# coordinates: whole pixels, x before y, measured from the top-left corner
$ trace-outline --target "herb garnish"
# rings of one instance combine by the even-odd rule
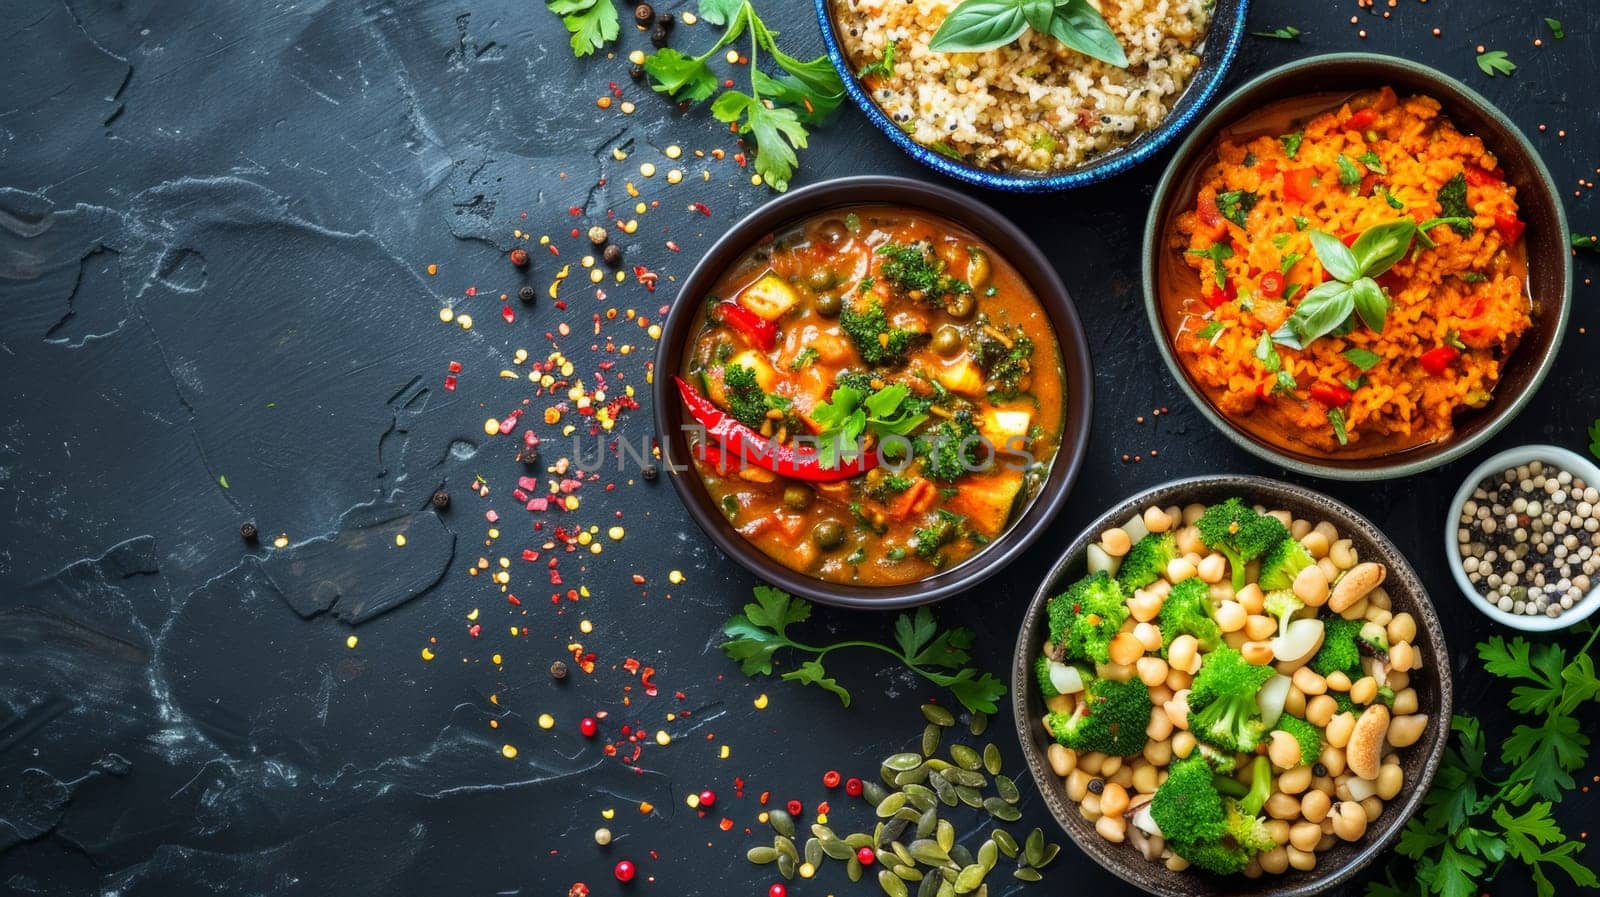
[[[1550,30],[1554,38],[1559,40],[1565,37],[1564,27],[1561,21],[1549,17],[1545,17],[1544,22]]]
[[[1299,29],[1293,26],[1286,26],[1266,31],[1262,31],[1250,32],[1254,36],[1271,39],[1288,40],[1294,40],[1302,33]]]
[[[1593,235],[1578,235],[1574,234],[1571,238],[1571,244],[1572,248],[1582,250],[1595,250],[1600,247],[1600,239]]]
[[[1380,158],[1375,151],[1369,150],[1367,152],[1358,157],[1356,161],[1360,162],[1364,166],[1371,172],[1379,174],[1386,174],[1388,173]]]
[[[1287,158],[1294,161],[1304,139],[1304,134],[1299,132],[1284,135],[1279,138],[1284,147]]]
[[[890,41],[885,47],[881,60],[863,66],[857,73],[857,79],[863,79],[872,75],[878,75],[886,78],[894,76],[893,70],[898,41]]]
[[[1491,77],[1499,74],[1508,76],[1517,69],[1516,64],[1511,61],[1505,51],[1499,50],[1491,50],[1478,55],[1477,60],[1478,66],[1483,73]]]
[[[617,37],[619,32],[619,16],[613,0],[544,0],[549,11],[562,17],[563,24],[570,33],[569,43],[576,57],[588,56]]]
[[[1232,257],[1234,253],[1230,245],[1226,243],[1216,243],[1204,250],[1188,250],[1187,253],[1210,258],[1213,262],[1215,280],[1219,288],[1225,287],[1227,276],[1224,261]]]
[[[826,673],[821,660],[834,650],[851,647],[870,648],[892,655],[914,673],[947,689],[971,712],[996,713],[996,700],[1007,693],[1007,687],[993,675],[968,666],[974,631],[961,626],[940,632],[932,612],[924,606],[913,614],[901,614],[894,624],[895,646],[864,640],[843,641],[824,646],[814,646],[793,640],[787,633],[788,626],[806,621],[811,615],[811,604],[770,586],[760,585],[754,588],[755,600],[725,623],[722,631],[730,638],[720,646],[731,659],[738,661],[745,675],[773,675],[775,653],[785,648],[814,656],[780,677],[785,680],[818,686],[836,695],[844,706],[850,706],[851,693]]]
[[[1591,441],[1588,449],[1595,458],[1600,459],[1600,419],[1597,419],[1591,426],[1587,434]]]
[[[1216,201],[1220,214],[1226,219],[1236,224],[1242,228],[1246,226],[1246,218],[1249,212],[1258,202],[1258,195],[1249,191],[1236,190],[1217,194]]]
[[[1343,154],[1339,154],[1336,159],[1339,169],[1339,182],[1345,186],[1355,186],[1359,184],[1363,177],[1362,173],[1350,159]]]
[[[937,52],[980,52],[1010,44],[1029,28],[1041,34],[1047,34],[1073,50],[1120,68],[1127,68],[1128,62],[1125,51],[1102,15],[1086,0],[964,0],[950,11],[930,41],[929,48]]]
[[[820,356],[818,350],[813,347],[807,346],[800,351],[790,363],[789,367],[791,371],[798,371],[808,366],[817,360]]]
[[[720,39],[701,56],[687,56],[672,48],[664,48],[646,58],[644,66],[657,92],[694,102],[705,101],[718,92],[720,81],[706,60],[745,33],[750,34],[750,93],[724,89],[710,107],[713,116],[753,139],[756,152],[754,170],[773,190],[785,191],[798,162],[796,151],[808,146],[808,125],[818,124],[842,102],[843,85],[826,54],[805,62],[788,55],[777,46],[777,33],[766,26],[748,0],[703,0],[699,10],[702,20],[725,28]],[[759,54],[768,52],[784,74],[774,77],[756,67]]]
[[[871,393],[849,386],[836,386],[828,402],[818,403],[810,416],[823,429],[817,434],[819,463],[825,468],[836,464],[842,449],[849,457],[860,451],[862,438],[869,433],[881,437],[888,435],[905,436],[929,418],[924,409],[927,403],[910,399],[908,386],[896,383]]]
[[[1368,371],[1381,361],[1381,357],[1376,353],[1362,347],[1353,347],[1341,353],[1343,357],[1357,367],[1362,372]]]
[[[1342,409],[1335,407],[1330,407],[1327,412],[1327,418],[1333,429],[1335,437],[1340,446],[1348,445],[1348,434],[1346,422]]]
[[[1210,321],[1195,334],[1198,339],[1209,341],[1214,341],[1222,333],[1226,326],[1225,322],[1217,321]]]
[[[1437,200],[1440,204],[1442,217],[1464,219],[1461,224],[1452,224],[1452,228],[1463,236],[1469,236],[1473,231],[1471,220],[1474,214],[1473,210],[1467,201],[1467,184],[1464,172],[1459,172],[1441,186],[1436,195]]]

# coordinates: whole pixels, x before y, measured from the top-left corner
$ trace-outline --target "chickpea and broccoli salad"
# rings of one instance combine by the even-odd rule
[[[1397,752],[1421,740],[1428,721],[1408,680],[1424,661],[1415,644],[1418,624],[1409,613],[1392,613],[1383,565],[1359,559],[1355,546],[1332,526],[1229,499],[1208,506],[1150,507],[1088,546],[1087,575],[1047,603],[1048,636],[1035,667],[1047,710],[1041,724],[1051,739],[1046,760],[1085,819],[1109,842],[1130,842],[1146,859],[1178,872],[1188,868],[1250,877],[1316,869],[1319,854],[1340,843],[1360,840],[1406,783]]]
[[[967,560],[1003,533],[1037,492],[1060,444],[1064,417],[1063,367],[1049,315],[1018,271],[980,240],[949,220],[905,208],[869,205],[826,212],[795,224],[745,253],[715,284],[677,384],[683,403],[704,432],[691,436],[691,456],[714,501],[741,536],[790,569],[824,580],[873,586],[915,582]]]

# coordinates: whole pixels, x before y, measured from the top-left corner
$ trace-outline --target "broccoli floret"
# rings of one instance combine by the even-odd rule
[[[922,472],[930,479],[950,483],[969,472],[979,469],[985,460],[979,431],[969,410],[962,410],[932,427],[916,440],[915,447],[923,462]]]
[[[1315,563],[1308,550],[1299,542],[1291,538],[1284,538],[1271,548],[1263,558],[1258,577],[1258,583],[1263,590],[1269,591],[1292,588],[1295,579],[1301,571]]]
[[[914,527],[913,532],[917,555],[935,566],[941,566],[944,559],[942,548],[960,537],[960,526],[966,518],[941,508],[936,514],[934,521],[926,526]]]
[[[1174,535],[1170,533],[1156,534],[1152,533],[1146,535],[1131,547],[1118,569],[1118,581],[1127,592],[1149,585],[1164,575],[1167,564],[1178,556]]]
[[[1199,642],[1201,651],[1211,651],[1220,643],[1221,635],[1220,628],[1213,618],[1208,586],[1195,576],[1174,586],[1162,604],[1156,620],[1162,633],[1164,651],[1178,635],[1189,634]]]
[[[1266,731],[1260,717],[1257,695],[1260,688],[1274,673],[1272,667],[1249,664],[1237,650],[1223,646],[1205,656],[1204,663],[1192,686],[1189,702],[1191,713],[1188,728],[1199,738],[1226,750],[1252,752]]]
[[[1125,681],[1098,678],[1090,686],[1072,714],[1050,713],[1045,723],[1053,738],[1065,746],[1080,751],[1092,751],[1120,757],[1140,752],[1148,741],[1146,733],[1153,707],[1148,688],[1141,680],[1136,678]]]
[[[1007,332],[988,322],[987,316],[979,315],[970,345],[972,358],[985,372],[987,393],[993,398],[1004,399],[1014,398],[1022,389],[1024,383],[1031,372],[1031,360],[1035,345],[1019,325]]]
[[[1153,796],[1150,807],[1152,816],[1165,839],[1175,852],[1197,867],[1220,874],[1232,874],[1243,870],[1253,855],[1272,848],[1274,843],[1267,831],[1266,821],[1257,815],[1271,792],[1271,766],[1265,757],[1258,757],[1253,765],[1251,785],[1243,797],[1225,799],[1218,787],[1227,786],[1231,792],[1238,783],[1230,779],[1218,779],[1198,755],[1172,764],[1167,778]]]
[[[740,365],[732,365],[723,368],[723,381],[730,412],[739,422],[753,428],[759,428],[766,419],[767,411],[773,407],[770,397],[759,385],[754,370]]]
[[[1362,621],[1350,621],[1338,616],[1324,617],[1324,639],[1322,645],[1308,664],[1319,675],[1328,676],[1335,672],[1343,672],[1350,676],[1360,671],[1360,651],[1357,640],[1362,627]]]
[[[1253,762],[1251,783],[1247,795],[1236,800],[1226,801],[1225,837],[1245,851],[1247,856],[1271,849],[1277,844],[1266,831],[1266,820],[1258,816],[1273,789],[1270,760],[1264,756],[1257,756]]]
[[[1300,749],[1300,765],[1314,763],[1321,753],[1323,736],[1322,731],[1312,724],[1292,715],[1284,714],[1279,720],[1275,730],[1284,732],[1295,739]]]
[[[1099,571],[1078,581],[1065,592],[1051,599],[1047,607],[1051,640],[1062,654],[1062,659],[1109,662],[1109,644],[1120,629],[1128,613],[1121,590],[1105,571]]]
[[[1290,621],[1294,614],[1304,608],[1305,604],[1294,595],[1292,591],[1285,589],[1277,589],[1267,593],[1263,603],[1263,612],[1278,619],[1278,635],[1286,633]]]
[[[915,482],[912,478],[896,474],[874,477],[870,472],[863,487],[863,492],[870,498],[880,501],[885,501],[908,490]],[[880,468],[877,472],[882,473]]]
[[[1196,745],[1196,755],[1202,757],[1213,772],[1220,774],[1230,774],[1238,768],[1239,763],[1237,753],[1230,751],[1225,751],[1203,741],[1198,741]]]
[[[851,297],[844,302],[839,319],[841,328],[852,341],[864,361],[875,366],[897,366],[903,364],[907,353],[927,336],[924,332],[890,327],[883,308],[875,299],[867,297]]]
[[[1222,552],[1228,559],[1232,573],[1232,583],[1236,591],[1244,588],[1247,564],[1267,551],[1289,535],[1286,527],[1275,517],[1258,513],[1235,497],[1209,507],[1196,524],[1202,539],[1208,547]]]
[[[971,292],[968,283],[946,275],[946,262],[937,256],[928,241],[918,241],[910,244],[886,243],[876,251],[885,258],[879,267],[879,274],[889,283],[913,299],[937,307],[942,307],[947,296]]]
[[[1042,694],[1046,699],[1055,697],[1062,693],[1055,688],[1050,672],[1050,659],[1041,654],[1036,660],[1035,667],[1036,680]]]
[[[1336,703],[1336,714],[1350,713],[1355,716],[1359,717],[1363,711],[1362,707],[1354,702],[1347,692],[1340,691],[1336,692],[1330,692]]]

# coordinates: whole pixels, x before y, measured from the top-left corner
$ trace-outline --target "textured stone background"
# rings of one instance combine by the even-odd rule
[[[516,346],[547,354],[546,332],[567,320],[579,334],[556,342],[586,376],[600,357],[582,330],[605,305],[654,316],[710,239],[769,197],[730,162],[688,159],[685,185],[636,176],[666,146],[736,148],[703,110],[680,114],[628,79],[623,58],[573,61],[558,23],[535,2],[284,3],[10,0],[0,4],[0,693],[0,892],[26,894],[561,894],[577,879],[611,894],[610,863],[628,856],[642,869],[634,890],[680,895],[762,894],[770,876],[742,862],[756,792],[816,802],[823,769],[863,772],[921,731],[914,703],[934,693],[869,657],[829,664],[858,697],[848,711],[820,691],[746,680],[715,650],[720,622],[748,595],[752,580],[706,545],[664,483],[587,488],[573,523],[629,526],[630,536],[601,555],[563,559],[564,579],[594,596],[553,609],[542,570],[518,570],[512,588],[532,597],[521,615],[467,565],[539,541],[517,511],[496,549],[483,549],[485,503],[466,488],[481,472],[503,498],[518,471],[508,442],[484,439],[481,424],[524,398],[524,384],[495,378]],[[1140,309],[1136,244],[1162,158],[1111,184],[1056,197],[985,197],[1025,226],[1055,260],[1088,325],[1099,380],[1089,465],[1068,508],[1028,556],[982,590],[939,607],[942,621],[976,626],[982,663],[1004,670],[1021,610],[1041,574],[1082,523],[1122,495],[1178,475],[1223,471],[1277,473],[1232,447],[1191,410],[1160,365]],[[1564,191],[1600,166],[1594,110],[1597,10],[1588,0],[1520,4],[1402,0],[1387,20],[1355,4],[1258,0],[1251,26],[1303,28],[1298,43],[1249,39],[1229,83],[1300,55],[1353,48],[1395,53],[1433,64],[1485,93],[1532,135]],[[1375,519],[1411,554],[1446,616],[1462,707],[1495,721],[1500,704],[1469,652],[1492,628],[1453,592],[1439,549],[1440,514],[1469,462],[1386,487],[1314,483]],[[659,204],[625,246],[629,262],[660,271],[663,289],[610,285],[603,305],[578,277],[565,284],[566,312],[545,302],[506,326],[493,296],[520,283],[502,257],[516,228],[555,237],[562,260],[533,247],[538,289],[579,253],[567,229],[632,209],[628,178]],[[1490,448],[1539,440],[1581,449],[1583,428],[1600,412],[1594,290],[1583,284],[1560,363],[1533,404]],[[922,175],[849,108],[815,137],[796,184],[864,170]],[[598,710],[674,734],[673,746],[645,750],[637,773],[576,734],[576,718]],[[1112,893],[1124,888],[1069,847],[1048,878],[1055,893]],[[807,2],[762,3],[795,47],[821,48]],[[576,638],[599,655],[597,672],[555,687],[544,670]],[[684,807],[683,796],[710,785],[742,828],[726,834]],[[815,629],[887,636],[888,618],[819,611]],[[1521,67],[1513,78],[1485,78],[1472,61],[1476,43],[1508,50]],[[641,346],[617,371],[642,390],[650,340],[618,323],[606,332]],[[246,518],[294,543],[282,552],[242,544],[236,528]],[[657,668],[662,697],[649,698],[620,664],[629,655]],[[1575,231],[1599,230],[1589,191],[1567,200]],[[639,108],[631,117],[595,106],[613,79]],[[1574,831],[1596,814],[1593,795],[1573,795],[1562,811]],[[616,429],[634,440],[650,433],[648,401]],[[603,852],[589,838],[609,806],[618,842]],[[471,333],[437,322],[446,303],[479,319]],[[442,483],[457,497],[452,511],[436,516],[426,499]],[[842,876],[793,887],[797,894],[845,893]],[[1020,769],[1008,719],[990,731]],[[439,388],[449,360],[465,365],[459,391]],[[464,615],[481,606],[485,635],[469,639]],[[1031,792],[1024,825],[1052,826]],[[1552,42],[1539,20],[1564,19],[1568,38]],[[835,811],[841,830],[867,824],[858,810]],[[1161,459],[1127,466],[1119,456],[1154,449]],[[678,30],[684,47],[710,40],[699,28]],[[432,665],[417,656],[431,635],[441,639]],[[1172,413],[1138,426],[1133,418],[1165,404]],[[647,43],[626,26],[619,54]]]

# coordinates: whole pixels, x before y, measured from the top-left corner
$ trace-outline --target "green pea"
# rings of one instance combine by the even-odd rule
[[[817,294],[814,300],[814,306],[817,313],[822,316],[828,318],[838,317],[842,308],[842,297],[836,293],[828,292],[822,292]]]
[[[986,251],[976,246],[968,246],[969,262],[967,270],[967,280],[973,291],[980,291],[988,284],[992,275],[991,261]]]
[[[791,484],[785,487],[783,494],[784,505],[794,510],[804,510],[811,505],[813,494],[811,489],[805,486],[797,484]]]
[[[945,324],[937,328],[933,335],[931,345],[934,351],[940,355],[948,357],[956,354],[963,349],[963,341],[961,331],[953,325]]]
[[[976,300],[970,292],[955,294],[949,301],[946,310],[953,318],[964,319],[971,317],[976,309]]]
[[[846,534],[844,525],[838,521],[830,520],[825,520],[816,524],[811,531],[811,538],[814,545],[823,550],[830,550],[838,548],[844,543]]]
[[[811,289],[820,291],[830,289],[838,283],[838,275],[830,269],[825,267],[815,267],[807,274],[806,283]]]

